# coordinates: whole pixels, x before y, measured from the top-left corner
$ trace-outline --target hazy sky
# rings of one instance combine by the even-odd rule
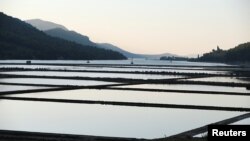
[[[89,36],[92,41],[99,42],[106,42],[111,43],[131,52],[152,54],[157,53],[163,53],[168,52],[183,55],[203,53],[211,50],[218,45],[224,49],[231,48],[241,43],[250,41],[250,0],[0,0],[0,11],[23,20],[37,18],[61,24],[72,30],[74,30],[85,35]]]

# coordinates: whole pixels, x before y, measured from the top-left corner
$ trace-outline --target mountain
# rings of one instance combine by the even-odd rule
[[[52,29],[43,31],[48,35],[53,36],[51,37],[56,37],[70,41],[71,41],[84,45],[94,46],[105,49],[116,51],[121,53],[125,56],[129,58],[141,58],[142,56],[131,53],[120,48],[111,44],[105,43],[95,43],[91,41],[90,40],[88,36],[82,35],[74,31],[70,31],[59,28],[56,28]]]
[[[122,49],[116,46],[109,43],[95,43],[90,40],[88,36],[83,35],[74,31],[65,30],[60,28],[56,28],[52,29],[43,31],[48,35],[53,36],[51,37],[56,37],[70,41],[72,41],[80,44],[85,45],[95,46],[101,48],[115,51],[119,52],[128,58],[145,58],[154,59],[158,59],[163,56],[178,56],[176,55],[167,53],[163,54],[154,55],[138,54],[132,53]]]
[[[177,55],[168,53],[165,53],[161,54],[138,54],[140,55],[144,57],[144,58],[153,59],[159,59],[164,56],[165,57],[180,57]]]
[[[62,39],[49,36],[43,32],[24,22],[18,19],[8,16],[1,12],[0,13],[0,59],[25,59],[48,60],[54,60],[58,59],[71,60],[91,60],[96,59],[94,60],[111,59],[126,59],[126,57],[119,53],[114,51],[102,49],[95,47],[78,44],[74,42],[68,41]]]
[[[46,21],[39,19],[32,19],[30,20],[26,20],[25,22],[32,25],[33,26],[42,31],[48,30],[56,28],[60,28],[65,30],[69,30],[67,28],[62,25],[57,24],[52,22]]]
[[[155,59],[159,59],[163,56],[174,57],[172,56],[176,57],[180,57],[177,55],[168,53],[158,54],[137,54],[126,51],[118,47],[108,43],[99,43],[98,46],[105,49],[110,49],[121,53],[127,57],[128,58],[140,58]]]
[[[45,30],[44,32],[49,35],[55,37],[56,37],[67,40],[76,42],[77,43],[84,45],[94,46],[98,46],[96,44],[89,40],[89,37],[82,35],[74,31],[71,31],[65,30],[61,28],[53,28],[55,29]]]
[[[196,60],[201,61],[218,62],[224,62],[231,63],[238,62],[243,63],[248,62],[249,64],[250,60],[250,42],[246,42],[248,43],[244,43],[237,46],[228,50],[224,50],[220,49],[217,45],[217,50],[213,49],[212,52],[207,53],[203,54],[204,55]]]
[[[118,47],[108,43],[99,43],[98,46],[102,48],[107,49],[113,50],[121,53],[127,57],[128,58],[145,58],[143,55],[137,54],[132,53],[124,50]]]
[[[29,20],[25,21],[38,29],[43,31],[48,35],[53,36],[51,37],[56,37],[70,41],[71,41],[84,45],[95,46],[100,48],[107,49],[119,52],[129,58],[141,58],[142,56],[135,54],[131,53],[120,48],[111,44],[107,43],[95,43],[90,40],[89,37],[78,33],[74,31],[70,31],[65,27],[62,25],[51,22],[38,19],[31,19],[33,20]]]
[[[88,36],[83,35],[74,31],[71,31],[67,30],[67,28],[59,24],[58,24],[51,22],[40,20],[35,19],[33,20],[27,20],[26,22],[43,31],[48,35],[53,36],[51,37],[56,37],[70,41],[71,41],[84,45],[94,46],[105,49],[108,49],[119,52],[128,58],[141,58],[156,59],[160,59],[160,57],[165,56],[174,56],[176,57],[178,55],[171,54],[169,53],[152,55],[142,54],[137,54],[129,52],[114,45],[107,43],[96,43],[91,41]],[[49,29],[43,28],[45,27],[50,27]]]

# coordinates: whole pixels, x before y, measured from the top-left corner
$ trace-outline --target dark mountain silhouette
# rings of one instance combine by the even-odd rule
[[[44,31],[47,34],[51,36],[56,37],[67,40],[76,42],[77,43],[84,45],[94,46],[98,46],[96,44],[89,40],[89,37],[85,36],[73,31],[67,31],[63,29],[59,28],[56,28],[52,29]]]
[[[100,48],[107,49],[119,52],[123,54],[125,56],[129,58],[142,58],[144,57],[136,54],[131,53],[120,48],[111,44],[107,43],[95,43],[90,40],[89,37],[78,33],[74,31],[70,31],[59,28],[53,28],[55,29],[45,30],[44,32],[49,35],[55,37],[56,37],[67,40],[72,41],[73,41],[80,44],[85,45],[95,46]]]
[[[49,21],[45,21],[40,19],[32,19],[30,20],[26,20],[25,22],[30,24],[38,29],[42,31],[48,30],[56,28],[60,28],[65,30],[69,30],[67,28],[62,25],[57,24]]]
[[[96,43],[90,40],[88,36],[83,35],[74,31],[71,31],[67,30],[67,28],[59,24],[58,24],[51,22],[40,20],[28,20],[27,23],[29,23],[35,27],[42,30],[47,34],[51,36],[56,37],[70,41],[73,41],[80,44],[85,45],[95,46],[100,48],[107,49],[108,49],[119,52],[128,58],[141,58],[156,59],[160,59],[161,56],[176,56],[178,55],[168,53],[152,55],[142,54],[137,54],[129,52],[117,46],[113,45],[109,43]],[[47,30],[43,30],[44,28],[45,27],[54,27],[54,28]],[[35,21],[36,24],[35,25],[33,21]],[[48,24],[47,26],[45,25]]]
[[[119,53],[114,51],[102,49],[96,47],[83,45],[57,38],[49,36],[43,32],[24,22],[18,19],[8,16],[1,12],[0,13],[0,59],[30,59],[53,60],[57,59],[74,60],[85,60],[100,59],[98,60],[105,59],[126,59],[126,57]]]
[[[145,56],[138,54],[132,53],[124,50],[114,45],[107,43],[98,43],[98,46],[102,48],[107,49],[113,50],[121,53],[127,57],[130,58],[145,58]]]
[[[108,43],[99,43],[98,45],[102,47],[102,48],[109,49],[120,52],[121,53],[125,55],[126,57],[131,58],[140,58],[155,59],[159,59],[163,56],[167,56],[171,57],[175,56],[173,57],[178,57],[178,55],[168,53],[158,54],[137,54],[126,51],[118,47]]]
[[[250,62],[250,42],[246,42],[248,43],[244,43],[237,46],[228,50],[224,50],[220,49],[217,45],[217,49],[213,49],[211,52],[203,54],[204,55],[196,60],[200,61],[219,62],[227,62],[229,63],[234,62],[238,63],[237,62],[243,63],[241,62]]]
[[[35,20],[27,20],[26,22],[39,29],[43,31],[47,34],[51,36],[56,37],[70,41],[73,41],[80,44],[85,45],[95,46],[100,48],[109,49],[115,51],[117,51],[121,53],[127,57],[132,58],[140,58],[141,56],[128,52],[118,47],[111,44],[105,43],[95,43],[90,40],[89,37],[78,33],[74,31],[70,31],[65,27],[59,24],[38,19],[33,19]]]
[[[105,49],[116,51],[121,53],[127,57],[130,58],[141,58],[144,57],[136,54],[131,53],[120,48],[111,44],[105,43],[95,43],[91,41],[90,41],[88,36],[82,35],[74,31],[70,31],[59,28],[53,28],[55,29],[45,30],[44,32],[49,35],[53,37],[57,37],[63,39],[71,41],[84,45],[94,46]]]

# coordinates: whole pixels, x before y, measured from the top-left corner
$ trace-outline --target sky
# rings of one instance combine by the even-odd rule
[[[60,24],[66,26],[68,29],[76,31],[84,35],[89,36],[92,41],[102,43],[104,42],[113,44],[131,52],[148,54],[171,53],[181,55],[196,55],[205,53],[210,51],[218,46],[223,49],[228,49],[243,43],[250,41],[250,0],[0,0],[0,11],[22,20],[35,19],[40,19]]]

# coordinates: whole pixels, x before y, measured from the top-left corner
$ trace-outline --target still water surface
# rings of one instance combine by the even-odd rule
[[[1,116],[0,117],[0,129],[11,130],[31,131],[36,132],[66,133],[71,134],[93,135],[104,136],[127,137],[145,138],[152,139],[176,134],[188,130],[229,118],[243,114],[245,112],[229,112],[217,111],[195,110],[170,109],[156,108],[131,107],[127,106],[90,105],[86,104],[66,104],[60,103],[38,102],[29,102],[19,101],[1,100],[0,105]]]
[[[242,79],[235,77],[206,77],[204,78],[199,78],[187,79],[189,80],[196,81],[200,81],[215,82],[223,82],[238,83],[250,83],[250,81],[244,80],[244,78]]]
[[[8,100],[0,100],[0,129],[28,131],[90,135],[124,137],[149,138],[147,139],[158,138],[172,135],[222,120],[243,114],[246,112],[228,112],[222,111],[200,110],[175,109],[167,108],[153,108],[122,106],[116,106],[92,104],[80,104],[41,102],[35,102]],[[138,102],[157,103],[192,105],[223,106],[232,107],[250,107],[250,100],[248,96],[233,96],[219,95],[197,94],[147,92],[111,90],[96,90],[85,89],[80,90],[49,92],[24,94],[20,95],[11,95],[18,97],[28,97],[45,98],[91,100],[114,101]],[[164,71],[218,73],[226,73],[222,71],[203,70],[202,66],[219,66],[221,67],[229,65],[217,63],[206,63],[179,61],[172,61],[174,62],[154,60],[134,59],[134,64],[143,65],[141,68],[131,66],[123,68],[92,67],[72,66],[43,66],[23,65],[23,68],[44,68],[78,70],[93,70],[116,71]],[[45,72],[30,71],[28,72],[4,72],[6,73],[28,75],[61,76],[103,77],[120,78],[149,79],[164,79],[179,78],[183,76],[154,75],[136,74],[108,73],[89,73]],[[16,78],[10,79],[1,79],[0,82],[32,83],[34,84],[93,85],[108,84],[105,82],[97,81],[63,80],[52,79]],[[239,88],[199,86],[193,86],[175,85],[167,87],[156,85],[135,85],[143,88],[176,89],[199,90],[212,90],[238,92],[248,93],[247,90]],[[129,65],[131,60],[110,60],[106,61],[90,61],[90,64],[112,64]],[[0,91],[35,89],[42,87],[16,86],[0,85]],[[86,64],[88,61],[62,61],[64,60],[50,61],[32,60],[32,63],[49,63]],[[156,65],[187,66],[180,69],[164,68]],[[5,60],[0,63],[25,63],[25,60]],[[200,69],[194,70],[188,68],[188,66],[196,66]],[[14,67],[11,65],[0,65],[0,67]],[[155,65],[155,69],[151,67],[146,65]],[[241,122],[249,123],[249,120]]]
[[[23,86],[9,85],[0,85],[0,92],[6,92],[13,91],[24,90],[28,90],[41,89],[45,89],[50,87],[43,87],[29,86]],[[1,104],[1,100],[0,102]]]
[[[27,97],[44,98],[67,99],[87,100],[104,101],[109,101],[132,102],[155,103],[170,104],[193,105],[219,106],[230,107],[245,107],[250,108],[250,96],[232,96],[220,95],[198,94],[185,93],[163,92],[151,92],[135,91],[113,90],[106,90],[86,89],[80,90],[61,91],[51,92],[33,93],[18,95],[10,95],[16,97]]]
[[[0,79],[0,82],[5,83],[14,83],[31,84],[40,84],[57,85],[66,85],[83,86],[94,86],[101,85],[118,84],[114,82],[111,82],[98,81],[90,80],[79,80],[61,79],[55,79],[37,78],[3,78],[5,79]]]
[[[113,66],[109,65],[97,66],[62,66],[36,65],[0,65],[0,68],[11,68],[16,69],[16,68],[35,69],[42,69],[61,70],[74,70],[81,71],[79,70],[86,71],[109,71],[128,72],[168,72],[187,73],[199,73],[218,74],[225,74],[229,72],[230,71],[220,70],[209,70],[202,68],[194,68],[196,69],[185,67],[160,67],[138,66],[128,66],[130,67],[122,66]]]
[[[244,87],[236,87],[218,86],[200,85],[194,85],[176,84],[144,84],[141,84],[137,85],[132,85],[116,86],[114,87],[121,88],[134,88],[149,89],[153,89],[170,90],[186,90],[203,91],[209,91],[226,92],[231,92],[244,93],[249,94],[250,92],[250,90],[248,90]]]
[[[248,119],[244,119],[234,123],[231,125],[250,125],[250,118],[246,118]]]
[[[78,72],[63,72],[45,71],[12,71],[10,72],[2,72],[2,74],[12,74],[21,75],[25,75],[46,76],[59,76],[76,77],[85,77],[102,78],[120,78],[137,79],[166,79],[179,78],[182,76],[172,75],[159,75],[141,74],[133,74],[115,73],[98,73]]]
[[[175,61],[169,62],[171,61],[153,60],[137,59],[133,59],[134,64],[137,65],[171,65],[178,66],[182,65],[191,66],[231,66],[226,64],[220,63],[215,63],[199,62],[195,62],[179,61]],[[87,64],[87,60],[32,60],[32,63],[46,63],[51,64],[55,63],[62,64]],[[91,62],[90,60],[90,64],[122,64],[129,65],[131,64],[131,60],[92,60]],[[26,60],[1,60],[0,63],[26,63]]]

